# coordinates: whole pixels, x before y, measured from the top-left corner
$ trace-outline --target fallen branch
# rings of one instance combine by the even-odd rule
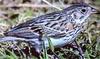
[[[39,8],[48,7],[46,8],[52,7],[52,6],[44,4],[14,4],[16,5],[11,4],[9,5],[0,5],[0,8],[11,7],[30,7],[35,8]],[[68,7],[70,5],[65,5],[63,6],[59,5],[55,5],[55,6],[64,7]]]

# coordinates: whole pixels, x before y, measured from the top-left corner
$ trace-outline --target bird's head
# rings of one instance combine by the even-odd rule
[[[97,10],[96,9],[92,7],[87,4],[83,3],[85,4],[76,4],[71,6],[65,9],[70,11],[67,13],[70,14],[72,19],[69,19],[76,24],[83,24],[91,14],[96,13],[97,13]]]

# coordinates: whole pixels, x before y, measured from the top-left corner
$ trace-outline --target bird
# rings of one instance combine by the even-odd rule
[[[79,34],[83,30],[82,26],[84,26],[83,24],[87,22],[88,19],[87,18],[92,14],[97,12],[97,10],[89,5],[85,3],[77,3],[79,4],[74,4],[60,11],[57,11],[43,15],[37,17],[22,23],[17,25],[14,27],[10,29],[4,33],[5,36],[9,36],[21,38],[25,38],[26,40],[30,41],[30,45],[31,43],[32,45],[36,50],[39,54],[43,48],[42,47],[43,44],[42,43],[43,41],[46,48],[50,46],[49,45],[48,39],[50,38],[51,41],[54,47],[61,47],[75,41],[75,40]]]

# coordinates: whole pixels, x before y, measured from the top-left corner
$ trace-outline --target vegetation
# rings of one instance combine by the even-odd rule
[[[15,26],[20,23],[25,22],[27,20],[29,20],[35,17],[48,13],[55,11],[60,10],[65,8],[74,2],[78,1],[76,0],[46,0],[48,1],[44,0],[43,1],[41,0],[0,0],[0,37],[2,37],[4,32],[11,28],[11,27]],[[100,59],[100,16],[95,14],[96,15],[92,15],[89,19],[90,19],[88,23],[86,23],[85,30],[85,31],[80,34],[77,39],[78,44],[81,46],[84,52],[85,56],[86,59]],[[28,44],[25,42],[4,42],[0,43],[0,59],[37,59],[36,57],[32,55],[32,49],[29,44]],[[61,48],[55,48],[55,50],[51,42],[50,43],[50,47],[51,47],[50,49],[56,53],[61,59],[79,59],[78,56],[78,51],[77,53],[76,49],[70,48],[68,45]],[[86,0],[85,2],[95,7],[99,10],[100,10],[100,0]],[[53,57],[53,54],[49,52],[49,49],[48,52],[47,51],[45,55],[43,52],[43,56],[44,57],[40,56],[41,59],[48,59]],[[14,49],[8,48],[12,46],[16,46],[15,47]],[[44,51],[46,51],[45,48]]]

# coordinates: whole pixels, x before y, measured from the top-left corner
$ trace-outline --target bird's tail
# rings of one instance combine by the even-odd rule
[[[0,42],[12,41],[18,41],[16,40],[24,41],[25,39],[24,38],[20,38],[8,36],[4,37],[0,37]]]

